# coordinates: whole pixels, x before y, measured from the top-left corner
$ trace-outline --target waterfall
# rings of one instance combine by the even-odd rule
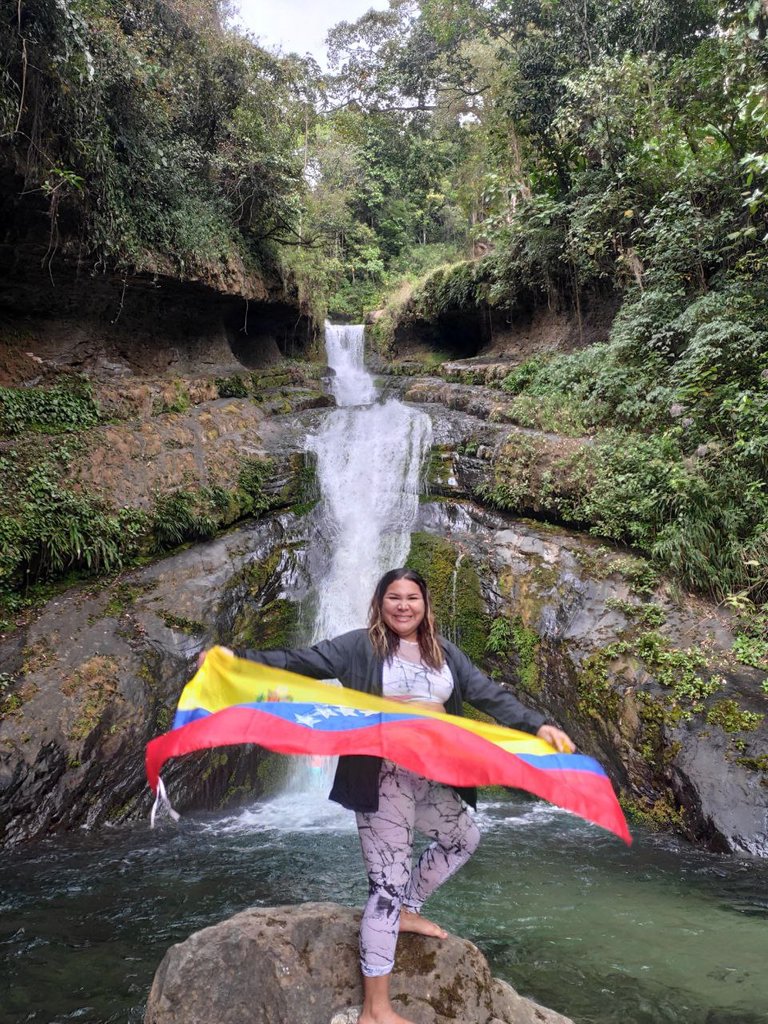
[[[308,446],[316,453],[318,481],[321,497],[320,515],[331,552],[330,566],[320,588],[314,639],[326,638],[366,624],[368,607],[375,583],[386,570],[402,565],[409,551],[410,535],[418,510],[421,468],[431,443],[431,421],[427,415],[394,399],[374,405],[376,394],[373,378],[364,370],[364,327],[326,325],[326,343],[329,363],[336,372],[334,389],[339,407],[328,415],[321,429],[308,440]]]
[[[403,565],[409,551],[411,531],[418,512],[421,470],[432,441],[431,419],[425,414],[393,399],[378,405],[374,381],[364,368],[364,328],[360,326],[325,326],[328,363],[335,372],[333,387],[338,407],[328,414],[319,430],[307,439],[307,448],[316,454],[320,497],[319,514],[321,536],[330,554],[328,566],[317,587],[318,597],[313,641],[329,638],[367,623],[369,603],[376,583],[385,570]],[[273,811],[287,823],[316,822],[315,827],[338,826],[350,816],[324,801],[330,787],[336,759],[296,757],[282,802]],[[256,820],[264,821],[265,808],[259,808]]]
[[[329,366],[334,372],[332,390],[338,406],[342,407],[368,405],[374,402],[376,397],[376,389],[372,378],[364,368],[364,325],[333,325],[326,322],[325,329],[326,351]]]

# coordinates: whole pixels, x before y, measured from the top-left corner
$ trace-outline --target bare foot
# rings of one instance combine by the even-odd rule
[[[389,1010],[384,1010],[377,1014],[365,1012],[360,1015],[357,1024],[413,1024],[413,1022],[407,1020],[399,1015],[390,1006]]]
[[[399,928],[400,932],[410,932],[443,939],[447,938],[448,932],[430,920],[423,917],[419,914],[402,908],[400,916],[400,924]],[[361,1017],[360,1024],[364,1024]]]

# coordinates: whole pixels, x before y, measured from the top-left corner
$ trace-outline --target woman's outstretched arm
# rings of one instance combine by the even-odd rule
[[[455,645],[451,645],[452,654],[459,671],[458,683],[463,700],[491,716],[504,725],[534,734],[544,739],[561,752],[572,752],[576,746],[567,734],[556,726],[547,722],[543,714],[527,707],[510,692],[492,680],[484,673]]]

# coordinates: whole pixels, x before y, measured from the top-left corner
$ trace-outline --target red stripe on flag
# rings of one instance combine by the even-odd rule
[[[609,779],[593,772],[557,768],[547,769],[536,767],[489,741],[448,722],[422,717],[331,732],[317,731],[254,708],[231,707],[155,738],[146,747],[146,770],[150,786],[156,791],[160,770],[169,758],[201,749],[243,743],[255,743],[279,753],[329,756],[351,754],[385,757],[412,771],[442,783],[458,786],[504,785],[525,790],[605,828],[631,843],[631,836]]]

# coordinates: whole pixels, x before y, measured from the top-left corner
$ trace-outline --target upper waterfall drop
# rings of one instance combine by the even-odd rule
[[[325,322],[325,339],[328,364],[334,372],[332,388],[338,407],[343,407],[372,404],[376,398],[376,389],[372,378],[364,368],[364,325],[334,325]]]
[[[431,421],[428,415],[393,398],[378,405],[374,381],[364,368],[364,330],[363,326],[326,326],[326,342],[329,365],[335,370],[334,391],[340,407],[328,415],[318,433],[308,439],[308,447],[316,453],[318,481],[321,495],[322,528],[331,549],[331,562],[320,589],[314,637],[315,641],[366,625],[369,604],[376,582],[386,570],[401,566],[408,555],[411,533],[418,510],[422,467],[432,441]]]

